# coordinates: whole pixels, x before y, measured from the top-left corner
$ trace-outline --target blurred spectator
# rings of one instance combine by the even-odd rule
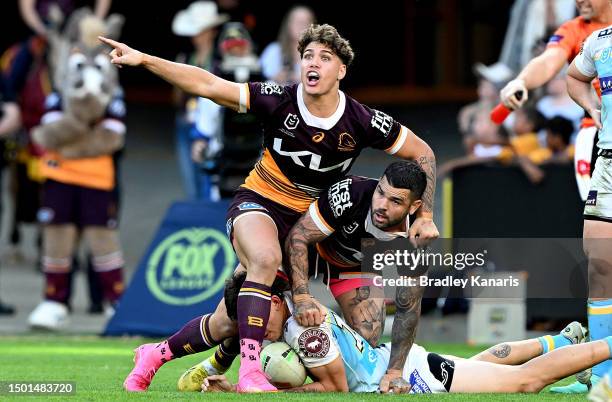
[[[229,15],[219,14],[216,4],[211,1],[196,1],[187,8],[178,12],[172,21],[172,31],[179,36],[190,37],[194,48],[193,52],[189,54],[178,54],[176,61],[189,64],[208,70],[214,70],[214,46],[217,33],[217,27],[228,21]],[[196,150],[192,150],[193,145],[191,137],[191,131],[195,122],[195,112],[197,105],[197,98],[188,95],[175,88],[175,102],[178,108],[176,123],[176,149],[185,191],[188,198],[197,199],[198,177],[198,167],[193,161],[191,156]]]
[[[297,49],[297,46],[300,35],[307,27],[316,22],[316,18],[314,12],[309,8],[305,6],[295,6],[288,11],[281,24],[278,36],[277,41],[270,43],[263,51],[261,55],[261,64],[263,69],[263,73],[266,79],[274,81],[281,85],[300,82],[300,55]]]
[[[584,116],[584,110],[573,101],[569,96],[566,88],[565,71],[548,82],[546,86],[546,95],[539,100],[536,105],[537,109],[545,118],[550,119],[556,116],[560,116],[572,122],[574,128],[573,132],[577,132],[580,127],[581,121]]]
[[[207,99],[199,98],[194,133],[194,145],[192,149],[192,159],[201,165],[200,184],[198,191],[200,198],[214,201],[231,197],[236,188],[240,186],[260,156],[261,149],[260,122],[254,114],[239,114],[232,110],[224,108]],[[235,82],[262,81],[263,77],[258,59],[253,50],[253,42],[245,26],[240,23],[227,23],[219,37],[219,51],[222,59],[214,73],[220,77]]]
[[[510,144],[503,149],[498,158],[503,162],[510,162],[515,156],[525,156],[541,147],[538,138],[538,133],[544,126],[544,116],[534,108],[522,108],[514,112],[514,121],[513,132],[510,138]]]
[[[458,124],[460,133],[462,134],[464,147],[467,154],[472,154],[477,143],[488,145],[502,143],[497,136],[497,129],[489,120],[488,115],[493,108],[499,101],[499,88],[504,85],[507,80],[512,77],[513,72],[506,66],[500,63],[488,67],[480,63],[474,65],[474,70],[478,79],[478,87],[477,89],[478,97],[477,101],[463,107],[458,114]],[[481,117],[480,127],[476,128],[476,121]]]
[[[508,143],[507,137],[502,128],[496,125],[490,120],[488,111],[481,111],[475,116],[472,131],[466,142],[468,151],[467,154],[477,157],[497,157],[502,151],[502,146]]]
[[[0,74],[0,138],[4,138],[15,133],[20,126],[21,122],[19,108],[15,100],[15,97],[9,92],[2,76]],[[0,159],[0,163],[3,163],[3,159]]]
[[[522,108],[514,112],[515,118],[513,128],[514,133],[511,137],[509,146],[504,147],[498,158],[502,163],[509,163],[513,162],[517,163],[530,181],[535,184],[540,183],[544,178],[544,172],[531,162],[528,157],[531,153],[540,149],[540,145],[537,133],[544,127],[545,121],[543,116],[534,108]]]
[[[4,138],[13,134],[17,131],[21,123],[19,107],[16,103],[13,95],[9,92],[1,75],[0,76],[0,139],[2,139],[2,145],[0,148],[0,189],[2,186],[1,182],[2,176],[2,170],[5,164],[4,157]],[[0,315],[9,315],[14,313],[14,307],[4,304],[0,301]]]
[[[510,145],[514,154],[524,156],[537,149],[540,147],[537,133],[544,127],[545,120],[541,113],[534,108],[524,108],[515,111],[515,118],[513,130],[513,135],[510,139]]]
[[[574,148],[571,144],[571,137],[574,130],[574,125],[571,121],[561,116],[556,116],[545,123],[546,139],[546,147],[542,147],[530,152],[527,156],[534,163],[539,164],[551,162],[562,163],[569,163],[573,160],[574,152]]]
[[[481,164],[490,162],[517,163],[532,183],[538,183],[543,180],[545,173],[527,158],[530,153],[540,148],[537,133],[544,125],[544,117],[534,108],[517,109],[513,127],[514,132],[508,140],[504,134],[504,129],[492,123],[489,117],[489,113],[481,112],[476,115],[473,128],[473,132],[470,138],[473,144],[471,152],[465,157],[454,159],[442,165],[439,170],[439,176],[444,176],[454,169],[465,166]]]
[[[15,44],[3,54],[3,73],[6,78],[6,84],[10,92],[15,94],[17,103],[20,109],[22,130],[19,131],[12,145],[12,155],[10,174],[11,197],[14,205],[10,234],[10,240],[9,258],[16,261],[22,260],[23,256],[19,248],[21,241],[21,224],[37,224],[36,214],[40,203],[40,184],[42,180],[38,167],[38,159],[41,154],[41,149],[31,142],[30,130],[37,125],[45,109],[45,100],[51,90],[50,73],[46,58],[47,48],[46,40],[39,36],[35,36],[22,43]],[[40,238],[38,242],[40,247]]]
[[[229,15],[229,21],[241,22],[250,33],[256,28],[257,19],[252,9],[252,3],[239,0],[217,0],[217,3],[220,13]]]
[[[532,57],[532,50],[539,38],[546,36],[564,22],[575,16],[575,0],[516,0],[513,6],[509,25],[506,34],[499,61],[505,64],[515,71],[522,69]]]
[[[29,28],[37,34],[43,37],[47,35],[47,28],[49,21],[50,13],[54,5],[61,13],[64,19],[74,11],[75,7],[75,1],[71,0],[19,0],[19,9],[22,18]],[[108,12],[111,6],[112,0],[95,0],[94,14],[100,18],[104,18]]]

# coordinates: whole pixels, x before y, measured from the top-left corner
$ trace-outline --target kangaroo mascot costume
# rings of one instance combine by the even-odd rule
[[[69,323],[68,302],[72,259],[81,237],[85,240],[92,256],[93,265],[101,284],[104,297],[111,312],[123,290],[122,270],[124,263],[117,228],[117,201],[113,154],[124,146],[125,126],[123,122],[125,109],[116,69],[109,61],[106,48],[97,40],[97,36],[106,35],[117,38],[123,22],[122,16],[111,15],[105,22],[94,16],[89,9],[79,9],[70,16],[63,31],[53,30],[49,37],[51,51],[50,56],[55,91],[47,99],[47,111],[41,120],[41,124],[33,130],[33,140],[47,151],[41,159],[41,171],[45,180],[38,218],[43,225],[43,251],[42,264],[45,277],[44,299],[29,316],[29,324],[33,327],[57,329]]]

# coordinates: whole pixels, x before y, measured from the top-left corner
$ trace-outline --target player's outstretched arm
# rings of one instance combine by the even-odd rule
[[[602,126],[601,122],[599,106],[596,99],[593,95],[590,83],[594,77],[589,77],[583,74],[576,66],[575,61],[570,64],[567,74],[567,89],[570,96],[576,103],[585,109],[593,119],[596,125],[600,130]]]
[[[306,327],[320,325],[326,315],[326,311],[313,296],[310,296],[308,282],[308,246],[321,241],[327,237],[317,226],[307,211],[291,229],[285,241],[285,251],[289,261],[289,269],[292,282],[292,297],[294,304],[294,316],[300,325]]]
[[[507,107],[511,109],[518,109],[528,100],[528,91],[538,88],[545,84],[558,74],[567,62],[567,53],[562,47],[551,47],[546,49],[543,53],[531,60],[523,69],[516,78],[508,83],[500,92],[500,98],[502,103]],[[520,96],[516,95],[521,92]]]
[[[379,387],[382,393],[392,392],[395,393],[404,393],[410,391],[410,386],[402,376],[403,371],[406,360],[414,341],[416,334],[421,311],[421,302],[424,291],[424,287],[417,285],[413,286],[397,287],[395,301],[396,309],[392,329],[392,340],[390,357],[387,371],[381,380]]]
[[[417,219],[410,225],[409,234],[411,239],[418,237],[423,242],[427,242],[438,238],[439,234],[436,226],[433,221],[434,202],[436,183],[436,160],[434,152],[428,144],[407,128],[407,138],[402,146],[395,155],[403,159],[408,159],[417,161],[426,174],[427,178],[427,185],[422,197],[422,205],[416,212]]]
[[[110,53],[111,63],[120,66],[142,66],[171,84],[186,92],[209,99],[223,106],[238,110],[240,103],[240,84],[228,81],[218,77],[211,73],[198,67],[177,63],[144,53],[130,47],[125,44],[103,37],[99,37],[100,41],[114,48]]]
[[[317,381],[297,387],[285,390],[287,392],[348,392],[349,390],[343,362],[341,356],[339,356],[330,363],[322,366],[307,369],[311,377]]]
[[[308,368],[309,375],[317,381],[297,387],[288,389],[279,389],[283,392],[348,392],[348,385],[343,363],[341,356],[338,356],[335,360],[328,364],[314,368]],[[236,386],[228,381],[225,375],[213,375],[204,379],[202,386],[202,392],[236,392]]]

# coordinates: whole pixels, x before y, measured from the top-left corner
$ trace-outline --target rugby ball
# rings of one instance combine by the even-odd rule
[[[279,389],[286,388],[297,387],[304,384],[306,377],[306,370],[299,357],[295,351],[290,346],[284,342],[275,342],[266,346],[261,353],[261,359],[263,371],[270,377],[270,382]]]

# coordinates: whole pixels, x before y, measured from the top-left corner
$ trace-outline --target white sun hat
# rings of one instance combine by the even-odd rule
[[[221,25],[229,20],[229,15],[225,14],[219,14],[217,6],[213,1],[197,1],[192,3],[185,9],[178,12],[174,18],[172,24],[173,33],[179,36],[194,36],[205,30]]]
[[[504,84],[514,77],[514,72],[505,64],[501,62],[498,62],[491,65],[487,66],[481,63],[476,63],[473,67],[475,74],[480,77],[495,84]]]

